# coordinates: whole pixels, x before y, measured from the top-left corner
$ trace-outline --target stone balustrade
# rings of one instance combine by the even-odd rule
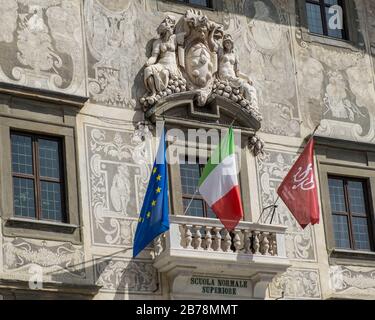
[[[212,252],[220,252],[269,256],[285,256],[285,227],[281,226],[269,225],[247,222],[240,222],[234,231],[230,232],[223,227],[219,220],[215,219],[203,218],[187,216],[173,216],[171,218],[169,234],[165,234],[159,237],[155,241],[155,255],[158,256],[167,248],[178,248],[182,249]]]
[[[154,265],[160,273],[165,273],[170,282],[172,298],[181,299],[194,297],[207,298],[204,290],[222,290],[216,288],[202,289],[201,293],[193,291],[197,288],[190,284],[195,276],[216,277],[228,279],[245,279],[248,284],[247,290],[243,291],[241,298],[263,299],[268,285],[276,275],[284,272],[291,264],[286,256],[285,241],[286,226],[260,224],[249,222],[240,222],[234,230],[230,232],[224,228],[220,221],[215,219],[186,216],[170,216],[170,230],[156,239],[154,243],[155,252]]]

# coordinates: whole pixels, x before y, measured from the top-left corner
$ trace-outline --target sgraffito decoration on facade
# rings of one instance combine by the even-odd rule
[[[279,276],[275,277],[273,281],[269,286],[270,298],[279,298],[284,297],[288,299],[321,299],[321,292],[319,270],[315,269],[299,268],[294,268],[290,267],[286,272]]]
[[[300,136],[300,119],[296,88],[295,67],[293,56],[293,49],[291,43],[290,14],[290,2],[282,0],[264,0],[262,1],[225,1],[225,9],[228,13],[226,17],[228,33],[231,33],[235,42],[241,44],[237,46],[238,56],[247,58],[240,64],[243,72],[251,75],[253,84],[257,90],[259,107],[264,120],[262,126],[261,131],[274,134],[289,136]]]
[[[85,124],[86,152],[88,164],[87,171],[89,182],[89,193],[92,240],[94,244],[112,246],[132,246],[133,239],[138,217],[150,174],[152,161],[151,146],[151,133],[148,126],[141,125],[133,132],[116,129]]]
[[[0,22],[1,33],[0,38],[0,49],[6,60],[0,62],[0,80],[16,84],[70,93],[85,95],[83,49],[80,16],[80,3],[72,0],[17,0],[12,1],[0,0],[0,11],[2,18]]]
[[[332,290],[336,293],[343,294],[347,293],[361,295],[373,295],[375,292],[375,269],[361,267],[347,266],[330,266],[330,286]]]
[[[257,158],[258,172],[258,182],[260,193],[260,202],[264,208],[273,204],[277,196],[276,190],[288,172],[298,155],[274,150],[265,150],[263,157]],[[284,225],[288,227],[285,237],[287,254],[288,258],[295,260],[316,261],[315,250],[315,241],[313,229],[310,225],[304,229],[301,228],[293,216],[282,201],[279,201],[277,210],[272,223]],[[267,217],[267,214],[263,214],[263,219]],[[269,223],[269,220],[263,221],[264,222]]]
[[[74,246],[70,243],[63,243],[59,244],[53,243],[51,244],[46,241],[28,240],[20,238],[5,238],[3,245],[4,271],[7,272],[28,272],[28,268],[32,265],[37,265],[43,267],[47,273],[57,272],[61,271],[68,274],[80,277],[85,277],[84,258],[84,254],[82,249]]]
[[[334,46],[324,46],[313,41],[309,42],[304,37],[303,31],[297,27],[295,34],[296,42],[296,58],[300,71],[297,75],[303,119],[307,127],[314,128],[320,122],[320,127],[317,133],[321,135],[362,142],[372,142],[375,138],[375,131],[373,113],[373,102],[375,98],[374,79],[368,67],[371,58],[360,44],[361,40],[350,48],[338,48]],[[361,30],[357,29],[357,38],[362,39]],[[358,14],[353,11],[353,15]]]
[[[372,1],[366,1],[366,5],[367,21],[370,44],[370,47],[373,58],[374,60],[375,52],[375,25],[373,21],[373,17],[375,16],[375,3]],[[375,70],[375,64],[374,66],[374,72]]]
[[[259,122],[262,118],[259,112],[256,90],[251,79],[240,71],[238,57],[235,52],[232,35],[224,33],[223,26],[209,20],[201,11],[190,9],[178,20],[173,16],[169,15],[161,23],[157,29],[159,38],[153,41],[152,56],[147,60],[144,71],[144,81],[147,92],[140,100],[146,111],[170,95],[178,95],[185,92],[193,92],[198,106],[204,106],[218,95],[237,103],[238,107],[248,111]]]
[[[135,7],[134,1],[125,1],[122,10],[114,11],[107,8],[99,0],[89,0],[85,2],[85,18],[87,37],[87,42],[89,57],[89,92],[91,100],[100,104],[133,109],[136,102],[131,100],[131,92],[135,74],[132,68],[138,58],[133,45],[137,41],[134,29],[135,21],[139,13]]]
[[[152,261],[146,261],[142,262],[138,261],[131,261],[128,259],[113,258],[109,259],[97,257],[94,260],[94,271],[96,284],[102,286],[102,291],[113,292],[144,293],[160,293],[159,276],[156,269],[152,266]]]

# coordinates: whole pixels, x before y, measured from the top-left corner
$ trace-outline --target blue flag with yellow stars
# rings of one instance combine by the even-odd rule
[[[169,229],[169,214],[168,191],[168,183],[166,157],[166,152],[165,133],[163,129],[156,158],[154,164],[140,215],[134,240],[133,253],[133,257],[135,257],[152,241],[159,235]]]

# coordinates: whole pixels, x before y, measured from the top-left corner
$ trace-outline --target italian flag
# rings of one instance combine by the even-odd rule
[[[221,221],[227,230],[233,230],[236,226],[243,216],[243,211],[238,180],[238,173],[235,156],[235,146],[232,126],[226,135],[217,149],[213,153],[205,167],[199,182],[199,192],[203,198]]]

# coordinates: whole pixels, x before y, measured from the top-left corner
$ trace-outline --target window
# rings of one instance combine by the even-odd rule
[[[4,236],[68,242],[75,244],[82,244],[79,198],[77,161],[76,152],[76,116],[88,97],[72,96],[59,92],[8,84],[2,84],[0,89],[7,89],[2,93],[8,102],[6,108],[0,109],[0,152],[1,156],[0,167],[1,171],[0,180],[0,207],[2,214],[2,232]]]
[[[308,28],[311,33],[313,33],[327,36],[340,39],[347,39],[347,35],[345,31],[345,19],[344,0],[306,0],[306,9]],[[329,8],[334,5],[337,5],[341,7],[343,16],[342,19],[343,24],[342,29],[334,29],[329,27],[329,22],[332,17],[338,13],[334,9],[334,13],[329,13]]]
[[[12,178],[13,182],[13,197],[14,215],[17,217],[30,218],[40,220],[48,220],[62,222],[66,221],[64,206],[64,187],[62,155],[62,143],[59,138],[55,138],[17,132],[11,132],[11,139]]]
[[[345,249],[362,250],[371,250],[370,233],[369,209],[368,208],[366,180],[347,178],[335,176],[329,176],[328,181],[331,207],[334,233],[336,247]]]
[[[189,207],[186,213],[188,215],[201,217],[216,218],[215,214],[199,194],[199,192],[196,192],[198,185],[199,179],[203,170],[204,165],[198,163],[192,164],[185,163],[180,165],[180,170],[182,194],[184,213],[186,209],[189,205]]]
[[[212,1],[210,0],[177,0],[177,2],[185,3],[194,5],[206,7],[208,8],[212,8]]]

